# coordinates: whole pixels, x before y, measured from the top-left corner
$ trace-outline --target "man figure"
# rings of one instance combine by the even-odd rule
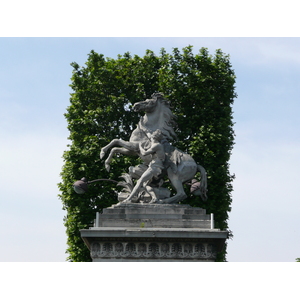
[[[164,164],[165,158],[165,153],[163,145],[159,142],[164,138],[162,133],[159,129],[152,133],[150,138],[151,142],[151,146],[148,150],[144,150],[141,146],[141,144],[139,144],[140,153],[144,156],[152,154],[152,159],[147,169],[138,180],[136,184],[131,193],[127,199],[123,201],[124,203],[131,202],[132,199],[141,187],[144,182],[146,187],[153,177],[156,178],[161,174],[164,167],[163,162]],[[152,203],[157,201],[159,199],[152,199]]]

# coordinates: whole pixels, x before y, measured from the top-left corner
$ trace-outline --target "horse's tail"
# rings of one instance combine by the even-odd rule
[[[200,171],[201,177],[201,178],[200,182],[194,179],[193,179],[192,183],[191,192],[192,192],[196,195],[200,195],[201,199],[205,201],[207,200],[207,178],[206,171],[201,165],[197,165],[197,169],[199,173]]]

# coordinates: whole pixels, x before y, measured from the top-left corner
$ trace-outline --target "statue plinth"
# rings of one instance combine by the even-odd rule
[[[213,224],[212,215],[207,215],[205,209],[192,207],[188,205],[173,204],[119,204],[103,210],[102,214],[97,213],[94,227],[87,229],[81,230],[81,236],[89,249],[93,262],[114,261],[147,261],[151,262],[156,261],[215,261],[218,252],[222,251],[222,249],[228,236],[228,232],[213,228]]]

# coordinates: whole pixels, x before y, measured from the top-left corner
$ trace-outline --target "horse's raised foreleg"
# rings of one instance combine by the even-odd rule
[[[100,159],[102,159],[105,155],[106,152],[112,147],[116,146],[120,146],[119,143],[122,140],[117,139],[113,139],[111,142],[101,149],[100,154]]]
[[[138,144],[137,144],[130,142],[124,141],[120,139],[113,139],[110,143],[101,149],[100,155],[100,159],[102,159],[107,151],[111,148],[116,146],[123,147],[129,150],[136,151],[134,150],[138,151]]]
[[[105,161],[105,167],[108,172],[110,171],[110,164],[113,157],[116,153],[120,153],[125,155],[132,156],[137,155],[137,152],[132,151],[125,148],[122,148],[116,147],[111,150],[109,155],[107,159]]]

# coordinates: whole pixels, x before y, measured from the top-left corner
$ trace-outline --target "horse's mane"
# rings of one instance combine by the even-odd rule
[[[163,105],[163,114],[165,119],[165,123],[162,129],[161,130],[163,133],[165,135],[169,138],[167,139],[173,140],[174,138],[177,139],[177,136],[174,130],[174,128],[177,125],[175,121],[176,117],[172,112],[170,108],[170,102],[167,100],[160,98],[158,98],[158,102],[159,100]]]
[[[175,121],[176,117],[172,112],[170,108],[170,101],[166,100],[163,95],[162,93],[153,93],[151,97],[162,104],[162,112],[164,120],[164,124],[159,128],[157,129],[160,129],[167,140],[172,140],[177,139],[177,136],[173,128],[177,125]],[[141,117],[139,124],[141,128],[145,127],[143,123],[143,117]]]

